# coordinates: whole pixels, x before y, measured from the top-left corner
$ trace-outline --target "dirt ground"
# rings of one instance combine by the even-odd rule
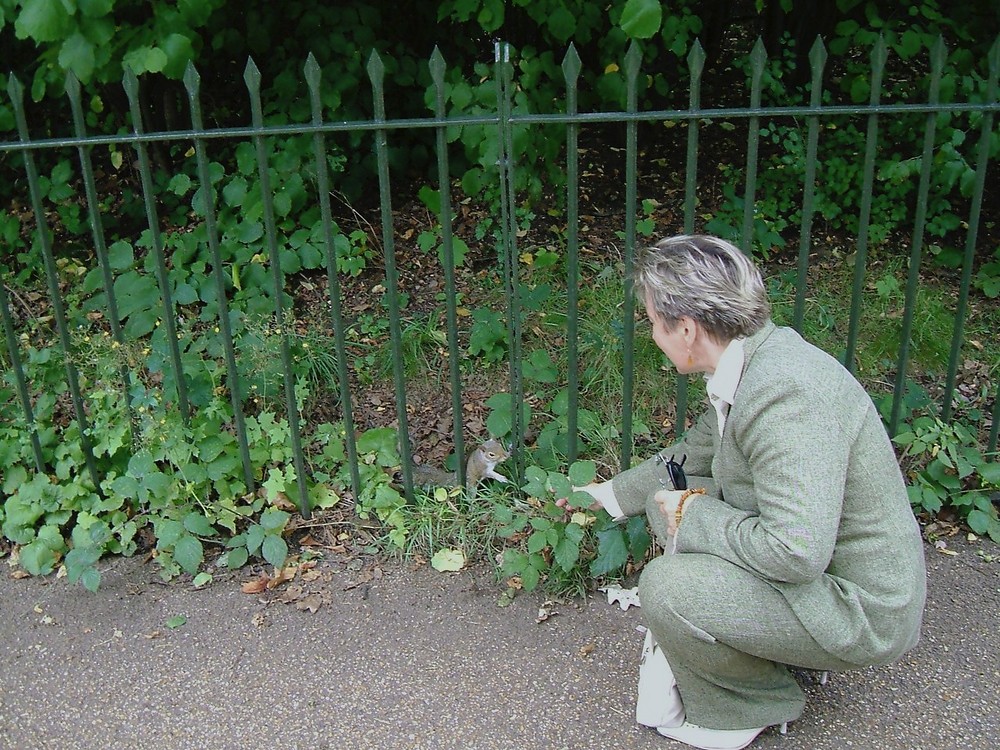
[[[0,750],[247,750],[279,748],[518,749],[681,748],[634,723],[634,696],[641,643],[641,611],[608,604],[602,594],[574,601],[550,601],[540,594],[520,595],[507,607],[498,606],[499,586],[482,567],[453,574],[368,558],[331,557],[320,562],[308,578],[248,594],[242,588],[255,579],[246,571],[197,591],[180,582],[161,584],[154,568],[135,559],[109,560],[99,594],[61,579],[14,579],[6,569],[0,577]],[[786,750],[877,748],[888,750],[984,750],[1000,746],[1000,548],[986,541],[969,542],[958,534],[941,549],[928,544],[929,598],[922,641],[917,648],[889,667],[836,674],[822,687],[811,672],[801,675],[810,702],[784,738],[771,728],[753,746]]]

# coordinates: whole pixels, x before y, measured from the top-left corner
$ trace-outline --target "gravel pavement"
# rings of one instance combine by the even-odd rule
[[[448,574],[392,563],[326,560],[314,569],[312,582],[297,581],[259,594],[242,593],[243,573],[196,591],[184,583],[160,584],[154,566],[117,558],[104,565],[102,589],[95,595],[61,578],[15,580],[0,560],[0,750],[346,750],[376,748],[388,750],[683,749],[634,723],[634,696],[641,643],[641,610],[623,610],[597,597],[552,603],[539,594],[520,595],[507,607],[498,606],[499,587],[485,568]],[[766,749],[993,750],[1000,747],[1000,549],[987,542],[949,541],[951,555],[927,546],[930,592],[923,637],[917,648],[891,667],[836,674],[822,687],[811,672],[801,675],[809,699],[805,712],[784,737],[769,728],[752,747]]]

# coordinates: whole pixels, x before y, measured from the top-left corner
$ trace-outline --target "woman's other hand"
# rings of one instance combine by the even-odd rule
[[[677,533],[676,513],[677,507],[682,496],[687,491],[681,490],[659,490],[654,495],[654,500],[666,518],[668,533],[671,537]]]

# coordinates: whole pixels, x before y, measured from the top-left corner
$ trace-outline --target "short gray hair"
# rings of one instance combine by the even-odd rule
[[[720,343],[751,335],[761,329],[770,318],[770,306],[761,274],[753,262],[732,244],[719,238],[703,235],[683,235],[664,239],[639,253],[632,276],[636,296],[649,302],[668,330],[673,330],[681,318],[690,317],[704,327],[711,338]]]

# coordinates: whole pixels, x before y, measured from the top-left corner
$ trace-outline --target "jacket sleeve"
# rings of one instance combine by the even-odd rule
[[[628,516],[638,515],[645,511],[647,497],[654,492],[664,488],[663,482],[667,481],[666,469],[653,456],[634,467],[618,474],[612,479],[615,496],[624,514]],[[714,452],[713,431],[717,431],[717,422],[714,408],[710,407],[688,431],[681,441],[661,451],[668,458],[673,454],[678,461],[685,455],[684,469],[686,474],[710,477]]]
[[[851,444],[858,429],[850,415],[856,412],[843,400],[853,398],[843,381],[819,383],[811,379],[774,377],[752,389],[738,414],[732,413],[728,427],[749,467],[749,475],[737,478],[756,500],[741,506],[756,505],[758,511],[742,510],[712,496],[699,497],[687,507],[676,538],[678,552],[701,552],[720,556],[768,580],[793,583],[810,582],[823,574],[831,560],[839,526]],[[724,488],[729,477],[715,477]]]

